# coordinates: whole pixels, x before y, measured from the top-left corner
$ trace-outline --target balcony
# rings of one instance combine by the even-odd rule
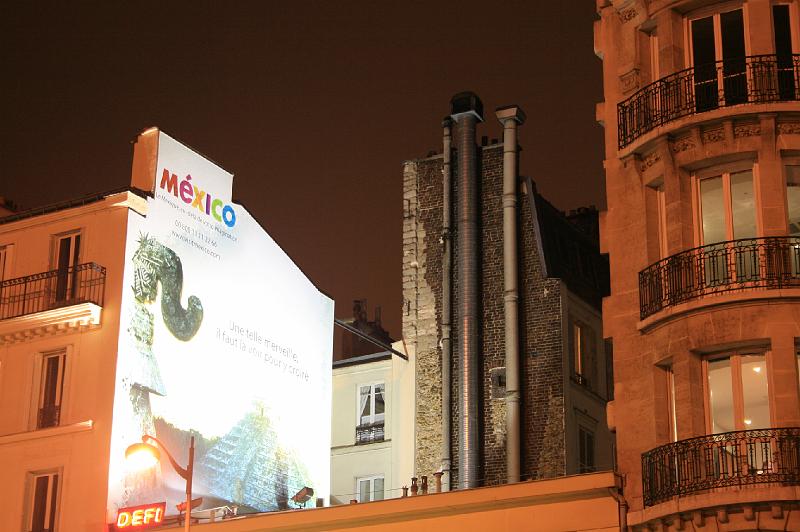
[[[384,422],[377,422],[375,423],[360,425],[356,427],[356,437],[355,441],[356,445],[364,444],[382,441],[384,440]]]
[[[0,282],[0,345],[24,340],[53,332],[59,332],[83,326],[98,325],[100,318],[100,309],[103,305],[106,275],[106,268],[95,263],[86,263],[64,269],[45,272]]]
[[[680,71],[658,80],[645,87],[626,100],[618,104],[618,148],[621,150],[649,131],[683,117],[716,109],[736,105],[800,100],[800,54],[786,56],[766,55],[751,56],[694,67]]]
[[[717,488],[774,483],[785,485],[800,485],[800,427],[738,431],[693,438],[662,446],[642,454],[642,474],[644,506],[652,506],[676,496],[684,496]]]
[[[639,273],[640,319],[644,319],[668,307],[708,295],[739,290],[796,288],[800,287],[800,237],[765,237],[752,239],[744,239],[716,243],[688,250],[657,262]]]

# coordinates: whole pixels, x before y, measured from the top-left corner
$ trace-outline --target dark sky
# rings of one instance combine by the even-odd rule
[[[326,2],[72,2],[58,4],[3,2],[0,13],[0,194],[28,208],[128,185],[133,141],[138,133],[153,124],[234,172],[234,193],[321,289],[335,298],[337,317],[350,317],[353,298],[367,297],[370,307],[382,305],[384,325],[399,338],[401,301],[402,162],[441,149],[441,119],[449,112],[449,97],[463,90],[474,90],[484,102],[488,122],[478,128],[478,136],[500,137],[502,131],[493,114],[498,105],[521,104],[529,120],[520,130],[521,172],[534,178],[543,194],[561,209],[604,203],[602,163],[602,129],[594,120],[594,104],[602,99],[601,64],[591,49],[595,2],[588,0],[497,2],[332,1]]]

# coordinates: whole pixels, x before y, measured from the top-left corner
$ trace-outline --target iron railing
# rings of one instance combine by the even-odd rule
[[[643,134],[678,118],[723,107],[748,103],[761,103],[800,100],[800,54],[788,55],[759,55],[721,61],[715,63],[697,66],[674,73],[649,84],[618,105],[618,146],[621,150]]]
[[[360,425],[356,427],[356,445],[382,441],[384,440],[384,422],[377,422],[375,423]]]
[[[721,242],[691,249],[661,260],[639,273],[640,318],[643,319],[667,307],[709,294],[743,289],[800,287],[800,237],[763,237]]]
[[[90,302],[102,306],[104,297],[106,268],[95,263],[86,263],[64,269],[54,270],[0,282],[0,320],[12,318],[76,304]]]
[[[778,483],[788,485],[800,485],[800,427],[737,431],[698,437],[667,444],[642,454],[642,476],[644,505],[651,506],[677,496],[682,496],[710,489],[768,483]]]
[[[37,428],[42,429],[44,428],[55,427],[59,425],[60,417],[60,405],[51,405],[39,408],[37,423]]]

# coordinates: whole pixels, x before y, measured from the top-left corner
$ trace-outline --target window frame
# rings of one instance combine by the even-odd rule
[[[789,196],[788,192],[789,186],[789,176],[788,167],[800,167],[800,156],[790,156],[788,157],[783,157],[781,161],[781,168],[782,188],[784,195],[784,203],[786,211],[786,234],[787,236],[791,235],[789,221]]]
[[[74,358],[72,345],[37,352],[34,358],[33,378],[28,427],[30,431],[46,430],[66,425],[65,420],[69,419],[69,413],[67,409],[70,402],[72,362]],[[61,377],[59,407],[59,418],[57,424],[45,427],[39,427],[39,412],[42,406],[45,381],[46,359],[53,356],[63,356],[63,362],[60,369]]]
[[[598,344],[595,330],[584,322],[578,319],[573,318],[569,320],[571,353],[570,352],[572,376],[575,381],[590,390],[599,390],[598,359]],[[581,349],[585,348],[585,352]]]
[[[722,177],[725,227],[725,242],[733,240],[733,212],[730,179],[731,175],[749,170],[753,171],[753,179],[754,212],[756,225],[756,238],[761,238],[763,234],[763,222],[761,214],[760,181],[757,161],[747,160],[695,171],[691,176],[693,224],[694,241],[696,247],[713,244],[704,242],[701,188],[701,181],[717,177]]]
[[[767,403],[769,408],[770,426],[776,427],[775,410],[773,402],[773,385],[771,381],[773,377],[771,348],[732,349],[705,355],[702,360],[702,370],[705,426],[707,435],[714,435],[712,419],[708,367],[709,362],[725,359],[730,359],[734,427],[732,431],[750,430],[744,423],[744,400],[742,378],[741,357],[751,355],[763,355],[765,360],[765,367],[767,374]]]
[[[577,427],[578,445],[578,474],[591,473],[597,471],[597,448],[595,431],[589,428],[583,423],[579,422]],[[591,463],[586,463],[584,453],[587,447],[591,447]],[[584,441],[590,441],[591,445],[587,446]]]
[[[795,1],[775,1],[770,4],[770,13],[771,29],[774,33],[775,28],[774,23],[773,8],[776,6],[788,5],[790,27],[792,44],[792,54],[800,54],[800,5]],[[773,51],[777,54],[777,49]],[[773,47],[774,45],[774,38],[773,40]]]
[[[380,474],[375,474],[360,476],[355,478],[355,490],[356,498],[359,503],[369,502],[373,502],[377,500],[386,500],[386,489],[385,474],[379,473]],[[370,490],[369,492],[370,498],[367,502],[362,500],[361,485],[363,481],[370,481]],[[381,497],[381,499],[374,499],[373,494],[375,493],[374,482],[377,478],[383,480],[383,487]]]
[[[61,511],[61,495],[63,491],[64,482],[63,477],[63,468],[48,469],[28,472],[26,476],[25,495],[25,508],[23,514],[23,530],[27,532],[34,532],[33,525],[34,512],[36,503],[36,487],[37,479],[45,477],[49,478],[48,487],[47,504],[53,506],[50,512],[44,512],[50,515],[50,528],[44,529],[50,532],[54,532],[60,529],[59,522]],[[51,496],[51,491],[53,488],[52,478],[56,478],[55,489],[55,493]]]
[[[77,266],[81,263],[82,252],[86,245],[85,238],[85,231],[81,228],[79,228],[51,235],[51,256],[50,261],[51,267],[51,271],[60,271],[64,269],[59,266],[61,255],[60,250],[62,241],[68,239],[72,240],[69,249],[69,254],[66,271]],[[56,275],[53,279],[51,290],[53,297],[56,301],[68,301],[75,295],[77,278],[77,272],[73,270],[72,274],[65,277],[64,293],[62,298],[59,284],[62,278],[61,275]]]
[[[386,415],[388,408],[388,402],[386,401],[387,393],[386,381],[375,381],[370,383],[364,383],[356,385],[356,428],[360,427],[382,423],[385,425],[386,421]],[[361,406],[361,389],[365,387],[370,387],[370,416],[371,420],[366,423],[362,423]],[[381,415],[384,417],[380,420],[376,419],[377,415],[375,411],[375,387],[383,385],[384,411]]]
[[[701,19],[711,17],[713,26],[714,36],[715,62],[723,61],[722,52],[721,14],[738,10],[742,10],[745,56],[752,55],[750,39],[748,9],[747,3],[740,0],[733,0],[728,2],[722,2],[714,5],[702,7],[687,14],[683,17],[684,40],[684,56],[686,68],[694,68],[694,54],[692,34],[692,22]]]

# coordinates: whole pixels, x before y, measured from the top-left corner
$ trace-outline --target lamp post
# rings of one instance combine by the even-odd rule
[[[190,530],[190,520],[192,496],[192,486],[194,451],[194,436],[191,436],[189,449],[188,464],[186,468],[180,466],[161,441],[154,437],[149,435],[142,435],[142,443],[137,443],[128,447],[126,451],[126,457],[130,460],[141,459],[146,456],[150,465],[160,460],[160,450],[164,451],[172,467],[179,476],[186,480],[186,498],[184,516],[184,530],[187,532]],[[156,445],[153,445],[147,441],[153,441]]]

